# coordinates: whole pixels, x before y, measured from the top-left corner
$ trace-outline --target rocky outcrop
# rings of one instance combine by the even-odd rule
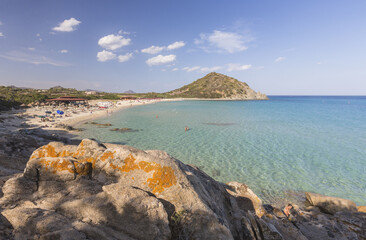
[[[327,213],[334,214],[341,211],[352,211],[356,212],[357,211],[357,207],[355,203],[353,201],[345,199],[333,197],[331,197],[319,194],[307,192],[304,194],[306,195],[306,199],[310,205],[318,207],[324,212]]]
[[[0,232],[8,239],[182,239],[335,239],[346,239],[350,237],[362,239],[366,220],[366,213],[343,211],[333,215],[321,213],[316,206],[307,211],[293,207],[287,217],[281,210],[268,205],[263,206],[261,201],[245,184],[234,182],[224,184],[216,181],[196,167],[184,164],[164,152],[155,150],[143,151],[127,146],[111,144],[100,144],[94,140],[85,139],[77,146],[53,142],[39,148],[32,154],[23,173],[18,173],[4,183],[3,196],[0,200],[1,213],[0,220]]]

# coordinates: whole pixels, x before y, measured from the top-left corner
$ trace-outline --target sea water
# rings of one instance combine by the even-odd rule
[[[129,108],[96,121],[100,123],[111,123],[112,127],[100,128],[87,123],[82,126],[85,130],[80,137],[94,138],[103,142],[124,144],[145,150],[152,149],[164,150],[174,157],[187,164],[194,164],[217,180],[223,182],[236,181],[245,183],[266,202],[270,202],[277,197],[283,197],[286,193],[308,191],[350,199],[359,204],[366,205],[366,97],[309,97],[273,96],[267,101],[186,101],[166,102]],[[136,131],[120,133],[110,130],[114,128],[130,128]],[[186,125],[190,130],[185,131]]]

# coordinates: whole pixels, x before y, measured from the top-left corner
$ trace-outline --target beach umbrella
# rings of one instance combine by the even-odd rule
[[[37,117],[41,118],[45,118],[47,116],[40,115]]]
[[[63,111],[59,110],[56,111],[56,112],[61,115],[65,114],[64,113]]]
[[[46,114],[51,114],[53,112],[49,111],[45,111]]]

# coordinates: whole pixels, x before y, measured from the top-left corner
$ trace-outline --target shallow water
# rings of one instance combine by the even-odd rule
[[[281,97],[277,96],[268,101],[190,101],[166,102],[127,109],[96,121],[102,123],[110,123],[114,126],[106,128],[99,128],[93,125],[82,125],[86,130],[79,136],[93,138],[101,141],[125,144],[146,150],[151,149],[161,149],[183,162],[196,165],[219,181],[226,182],[234,180],[245,183],[265,201],[271,201],[289,191],[308,191],[351,199],[359,204],[366,205],[366,97]],[[109,131],[114,128],[130,128],[137,131],[125,132]],[[190,130],[185,131],[186,125]]]

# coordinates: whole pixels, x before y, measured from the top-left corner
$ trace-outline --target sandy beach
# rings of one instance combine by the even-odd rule
[[[115,113],[124,109],[136,106],[148,104],[154,104],[163,101],[175,101],[172,99],[152,99],[150,100],[144,100],[116,101],[95,100],[89,101],[90,107],[52,107],[50,106],[34,107],[28,109],[24,112],[20,113],[16,113],[16,115],[24,119],[23,121],[12,121],[14,127],[21,124],[20,122],[22,122],[35,127],[40,127],[46,130],[54,130],[61,129],[65,130],[64,126],[75,127],[87,121],[94,120],[100,118],[107,117]],[[101,108],[96,105],[101,102],[105,103],[107,102],[111,104],[108,108]],[[45,114],[45,112],[50,112],[54,113],[58,110],[64,111],[64,115],[54,114]],[[39,116],[46,116],[44,121]],[[10,112],[9,115],[13,114],[13,112]]]

